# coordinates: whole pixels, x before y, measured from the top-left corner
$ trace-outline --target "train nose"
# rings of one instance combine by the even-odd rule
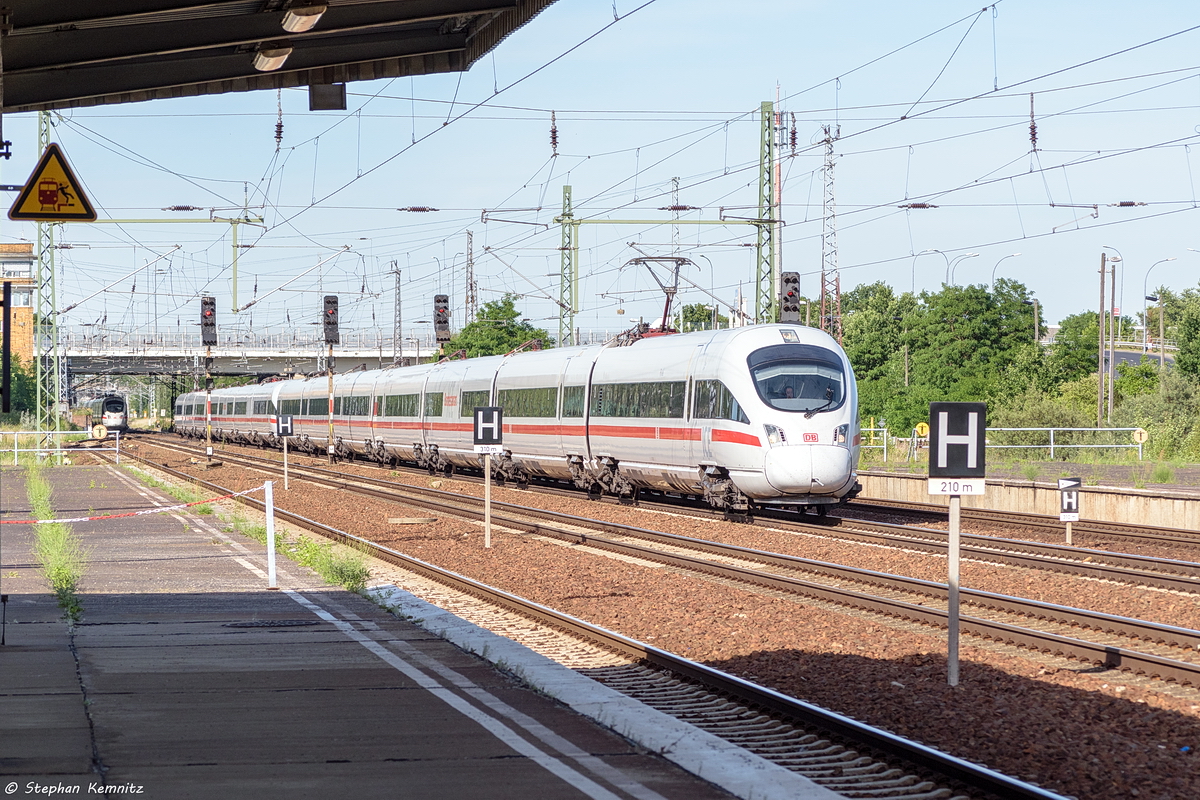
[[[850,449],[838,446],[794,446],[773,448],[766,452],[764,471],[768,482],[777,490],[785,494],[836,494],[852,482],[853,465]]]

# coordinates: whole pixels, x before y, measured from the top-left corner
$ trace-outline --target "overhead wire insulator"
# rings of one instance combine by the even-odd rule
[[[200,207],[189,205],[173,205],[161,209],[165,211],[183,212],[204,210]]]
[[[790,115],[790,121],[789,142],[792,155],[795,155],[797,150],[798,138],[795,115],[793,111]]]
[[[551,114],[550,141],[552,150],[552,156],[558,156],[558,132],[556,124],[556,115],[553,110]]]
[[[396,210],[401,211],[419,213],[426,213],[439,211],[439,209],[426,206],[411,206],[409,207],[399,208]]]
[[[1144,202],[1132,201],[1121,201],[1114,204],[1110,204],[1110,207],[1132,207],[1143,206],[1147,204]]]
[[[907,209],[933,209],[938,207],[937,205],[924,202],[914,202],[897,206],[898,208]]]
[[[1037,127],[1034,112],[1034,94],[1030,93],[1030,124],[1029,128],[1030,132],[1031,150],[1036,152],[1037,148]]]

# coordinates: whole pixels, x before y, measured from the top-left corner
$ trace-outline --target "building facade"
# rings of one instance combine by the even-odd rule
[[[34,304],[35,290],[34,267],[35,259],[32,243],[0,243],[0,281],[12,284],[13,309],[10,315],[12,327],[12,353],[20,358],[21,363],[29,368],[34,362]]]

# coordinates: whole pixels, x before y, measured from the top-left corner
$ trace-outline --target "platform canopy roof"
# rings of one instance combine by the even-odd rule
[[[5,0],[2,11],[4,35],[0,39],[3,111],[7,113],[146,101],[153,99],[304,86],[321,86],[374,79],[463,71],[554,0],[194,0]]]

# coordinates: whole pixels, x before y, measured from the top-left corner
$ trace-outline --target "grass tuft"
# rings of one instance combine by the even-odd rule
[[[87,554],[69,524],[55,522],[48,522],[33,525],[34,544],[33,553],[39,565],[39,571],[55,595],[59,606],[70,624],[78,622],[82,615],[82,606],[77,590],[87,566]],[[54,515],[52,503],[52,487],[40,466],[30,462],[26,475],[26,487],[34,518],[51,519]]]

